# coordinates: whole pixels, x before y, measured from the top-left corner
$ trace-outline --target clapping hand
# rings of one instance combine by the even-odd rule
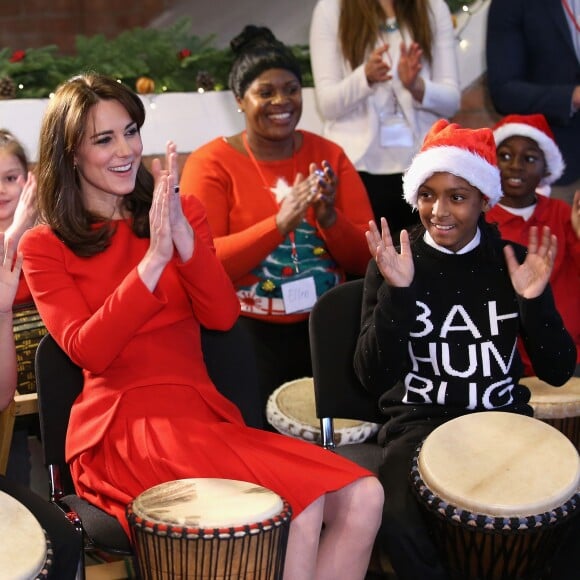
[[[36,179],[33,173],[29,172],[26,180],[21,176],[18,177],[18,184],[21,188],[21,193],[15,211],[11,225],[6,229],[5,236],[6,243],[9,241],[13,242],[14,247],[17,247],[19,241],[24,232],[30,228],[35,224],[38,213],[36,200],[37,184]]]
[[[513,249],[508,243],[504,248],[504,253],[511,281],[517,294],[527,299],[536,298],[542,293],[549,282],[557,251],[557,238],[551,232],[549,227],[544,226],[541,233],[541,239],[538,241],[538,228],[534,226],[530,228],[529,236],[528,252],[522,265],[517,260]]]
[[[391,66],[385,61],[384,54],[388,55],[389,45],[385,44],[375,49],[370,55],[364,66],[366,78],[369,85],[390,80],[392,76],[390,73]]]
[[[183,212],[179,190],[178,160],[175,143],[169,141],[166,147],[165,168],[162,168],[160,159],[154,159],[152,163],[152,172],[155,178],[154,203],[156,198],[165,197],[164,201],[154,209],[157,213],[156,220],[157,228],[164,224],[162,217],[164,213],[163,204],[167,204],[168,227],[171,234],[171,239],[182,260],[187,261],[193,253],[193,231]]]
[[[398,75],[404,87],[411,92],[415,100],[422,102],[424,94],[424,84],[422,78],[418,75],[422,67],[421,59],[423,52],[419,45],[413,41],[407,49],[403,41],[400,49],[401,51],[398,66]]]
[[[394,246],[386,219],[383,217],[381,220],[381,233],[373,219],[369,223],[369,229],[366,233],[366,237],[370,253],[375,259],[377,266],[383,277],[392,287],[408,287],[412,282],[414,275],[414,266],[408,234],[406,230],[402,230],[400,234],[400,243],[401,249],[399,254]]]
[[[11,311],[18,287],[22,266],[23,258],[22,254],[17,253],[15,259],[15,244],[10,240],[5,241],[5,237],[4,233],[0,233],[0,315],[4,314]]]
[[[329,163],[327,161],[323,161],[319,169],[315,163],[310,164],[310,175],[312,182],[312,186],[316,193],[312,202],[316,218],[321,227],[325,229],[332,226],[336,221],[335,198],[336,200],[337,177]]]

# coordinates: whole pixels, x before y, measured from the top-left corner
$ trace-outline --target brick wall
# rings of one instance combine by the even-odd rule
[[[89,36],[100,33],[111,39],[124,30],[139,26],[145,26],[166,9],[174,5],[176,0],[84,0],[3,0],[0,6],[0,46],[16,49],[37,48],[56,43],[64,53],[74,52],[75,38],[77,34]]]

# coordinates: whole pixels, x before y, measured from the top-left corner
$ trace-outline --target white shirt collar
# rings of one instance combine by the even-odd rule
[[[480,243],[481,237],[481,233],[479,227],[478,227],[475,234],[473,239],[457,252],[454,252],[436,243],[427,231],[425,233],[423,238],[426,244],[443,253],[450,254],[464,254],[472,250],[477,247]]]

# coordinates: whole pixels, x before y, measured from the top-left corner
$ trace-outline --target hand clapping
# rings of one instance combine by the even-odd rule
[[[504,247],[504,253],[511,281],[517,294],[527,299],[536,298],[542,293],[549,282],[557,251],[557,237],[551,234],[550,227],[544,226],[542,230],[541,237],[538,243],[538,228],[534,226],[530,228],[528,250],[524,261],[521,265],[517,260],[513,249],[509,244]]]
[[[400,241],[401,251],[398,253],[393,243],[389,228],[386,220],[383,216],[381,219],[381,233],[373,219],[369,223],[369,229],[366,233],[366,237],[370,253],[375,259],[377,266],[383,277],[392,287],[408,287],[412,282],[414,275],[414,266],[408,234],[406,230],[402,230],[400,236]]]
[[[17,252],[15,260],[15,250],[14,243],[9,240],[5,240],[4,233],[0,233],[0,315],[4,314],[11,311],[18,287],[23,259],[23,255]]]

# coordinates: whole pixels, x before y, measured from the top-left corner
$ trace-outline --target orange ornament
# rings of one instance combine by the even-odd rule
[[[135,85],[136,89],[139,94],[144,94],[153,93],[155,90],[155,82],[149,77],[143,76],[138,78]]]

